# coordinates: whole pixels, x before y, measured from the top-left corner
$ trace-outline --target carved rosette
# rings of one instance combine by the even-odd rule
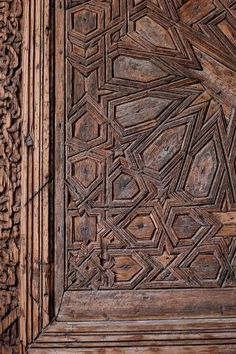
[[[20,149],[21,142],[20,133],[20,125],[21,121],[20,110],[20,99],[19,95],[21,68],[21,64],[20,60],[22,39],[20,27],[20,20],[22,12],[21,0],[4,0],[0,2],[0,316],[1,320],[0,329],[1,340],[0,345],[3,349],[3,353],[18,353],[18,275],[19,253],[20,190],[20,162],[21,158]]]

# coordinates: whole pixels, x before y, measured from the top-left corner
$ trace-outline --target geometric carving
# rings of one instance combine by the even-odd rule
[[[235,286],[235,212],[236,208],[235,145],[235,62],[235,5],[234,1],[176,0],[89,0],[48,1],[25,1],[25,44],[23,61],[18,61],[18,51],[15,45],[18,29],[12,5],[19,2],[14,0],[0,7],[10,20],[6,31],[0,38],[3,50],[0,90],[0,109],[4,111],[0,137],[3,141],[0,148],[0,224],[3,240],[0,256],[2,291],[0,311],[3,318],[4,340],[15,346],[18,329],[16,319],[22,312],[21,352],[30,344],[29,353],[45,352],[106,348],[114,350],[124,342],[128,352],[142,341],[150,352],[161,345],[164,349],[175,337],[180,351],[189,344],[205,344],[203,351],[208,351],[208,339],[214,346],[224,337],[224,341],[235,346],[233,293]],[[19,110],[16,73],[21,62],[25,66],[23,104],[23,198],[19,209],[19,161],[20,157]],[[19,249],[19,212],[21,208],[22,216],[22,311],[18,310],[17,292]],[[108,326],[101,326],[101,321],[110,320]],[[136,330],[132,334],[132,322]]]
[[[94,106],[89,103],[83,106],[79,109],[75,109],[77,102],[75,102],[75,106],[72,105],[70,112],[71,117],[68,123],[68,137],[67,142],[72,146],[79,146],[81,150],[87,149],[98,145],[106,141],[107,127],[104,121],[104,119]],[[80,94],[82,94],[81,86],[85,87],[83,82],[83,85],[79,79],[79,84],[76,80],[78,86],[77,89],[73,89],[76,95],[76,97],[80,97],[78,90],[80,91]]]
[[[126,348],[140,343],[140,322],[129,336],[130,319],[139,318],[142,323],[142,339],[156,348],[180,333],[184,348],[193,339],[193,344],[219,340],[224,325],[230,323],[227,344],[234,342],[234,311],[232,295],[235,284],[235,257],[236,241],[234,228],[236,204],[235,143],[235,70],[235,5],[234,1],[176,0],[105,0],[69,0],[55,2],[55,46],[52,34],[54,27],[47,23],[48,0],[38,4],[36,0],[26,1],[26,43],[29,35],[29,42],[24,51],[25,80],[23,100],[24,111],[23,150],[24,181],[22,210],[23,236],[22,272],[23,276],[22,288],[23,320],[22,353],[25,345],[31,344],[29,351],[63,351],[67,348],[108,347],[115,348],[118,341],[127,343]],[[0,149],[0,204],[4,215],[0,221],[4,240],[0,256],[4,261],[1,277],[3,286],[1,308],[4,325],[9,324],[4,336],[11,343],[16,342],[18,309],[17,292],[17,274],[19,250],[19,162],[20,156],[18,86],[18,49],[15,45],[18,29],[13,9],[8,12],[14,0],[2,8],[9,13],[9,30],[2,36],[4,89],[0,91],[4,120],[0,127],[3,143]],[[97,320],[114,319],[109,325],[109,339]],[[50,165],[53,151],[55,149],[55,177]],[[158,337],[153,331],[156,319],[167,319],[158,324]],[[77,323],[84,315],[89,321],[83,321],[83,331]],[[198,316],[197,330],[188,326]],[[95,339],[92,344],[87,335],[92,330]],[[70,318],[65,332],[65,318]],[[90,307],[83,306],[83,298]],[[53,317],[53,326],[47,326]],[[73,320],[73,337],[70,331]],[[50,141],[55,135],[55,144]]]
[[[143,158],[145,166],[153,169],[159,172],[170,160],[174,158],[177,153],[181,150],[182,145],[184,141],[184,137],[186,130],[186,126],[180,126],[170,129],[168,129],[162,133],[156,140],[147,147],[143,153]]]
[[[80,140],[86,142],[88,142],[97,138],[98,138],[99,134],[99,126],[96,120],[88,113],[84,114],[79,120],[74,123],[74,136]]]
[[[233,274],[231,274],[232,270],[229,269],[225,261],[225,259],[222,255],[222,251],[217,244],[203,243],[187,255],[187,256],[178,268],[187,272],[191,283],[202,286],[204,284],[210,287],[217,287],[222,286],[225,282],[227,285],[227,279],[226,274],[230,279]]]
[[[143,97],[145,98],[140,98],[136,100],[130,101],[130,102],[117,105],[115,118],[118,123],[124,128],[135,127],[136,125],[140,125],[152,120],[157,119],[159,114],[169,105],[170,101],[166,99],[155,97]]]
[[[173,255],[167,254],[169,253],[165,250],[163,254],[160,256],[152,256],[152,259],[157,260],[165,269],[168,266],[175,257]]]
[[[102,8],[95,1],[90,4],[86,5],[82,8],[79,6],[75,6],[67,10],[68,18],[68,24],[70,33],[73,37],[83,41],[87,41],[95,37],[100,33],[103,26],[104,16],[104,12]]]
[[[185,238],[184,239],[188,238],[192,238],[199,229],[201,227],[190,215],[184,214],[182,215],[176,215],[172,228],[179,239]]]
[[[70,289],[124,289],[143,286],[149,288],[210,286],[227,285],[233,259],[222,245],[227,262],[218,264],[210,252],[198,254],[200,248],[215,249],[215,239],[227,234],[230,242],[233,231],[230,225],[222,227],[216,214],[233,207],[234,194],[231,181],[236,181],[230,161],[235,161],[232,152],[234,129],[229,133],[227,126],[231,120],[234,70],[231,59],[233,48],[228,51],[221,39],[226,36],[232,41],[230,34],[225,34],[231,23],[222,15],[216,22],[207,14],[219,6],[201,2],[195,12],[195,2],[175,2],[171,5],[165,1],[159,2],[131,1],[126,4],[118,0],[114,2],[93,1],[77,5],[70,2],[67,12],[68,26],[66,39],[68,70],[65,95],[68,99],[68,116],[65,120],[66,140],[65,160],[67,173],[66,179],[69,192],[67,241],[69,246],[68,267],[71,271],[68,282]],[[208,44],[210,36],[214,44],[211,48]],[[213,272],[217,273],[216,278],[212,284]],[[210,34],[213,27],[217,35]],[[219,92],[222,85],[224,93]],[[142,267],[136,271],[137,264]]]
[[[97,232],[97,220],[95,216],[89,216],[84,213],[82,216],[76,216],[72,218],[72,225],[73,223],[72,230],[72,235],[74,242],[83,242],[86,244],[90,242],[91,241],[95,241],[96,236]]]
[[[196,1],[188,1],[184,3],[183,4],[179,11],[179,15],[181,19],[184,23],[191,24],[195,23],[203,18],[212,11],[215,7],[214,2],[210,2],[203,0],[200,0]]]
[[[225,36],[225,39],[228,40],[234,45],[236,44],[235,37],[235,28],[226,20],[228,19],[223,19],[223,20],[217,23],[217,26]]]
[[[135,22],[136,31],[139,35],[147,41],[156,46],[161,47],[175,49],[175,46],[171,37],[167,30],[148,16],[145,16]]]
[[[117,78],[142,82],[149,82],[161,78],[167,75],[156,65],[150,61],[138,58],[134,58],[129,56],[118,56],[113,63],[114,73],[114,77]]]
[[[116,256],[113,268],[117,282],[128,282],[132,280],[140,271],[142,268],[132,257],[128,256]]]
[[[190,264],[190,268],[195,272],[198,277],[209,280],[210,279],[216,279],[220,269],[220,266],[219,262],[216,257],[212,254],[198,254],[194,261]]]
[[[155,225],[152,220],[152,218],[148,215],[142,214],[140,215],[136,215],[134,219],[128,224],[127,229],[137,240],[138,241],[147,240],[151,240],[154,234],[155,229]]]
[[[131,176],[125,173],[121,173],[113,182],[113,196],[114,200],[121,200],[132,199],[136,196],[139,191],[139,187],[135,179]]]
[[[213,141],[208,142],[200,151],[198,151],[193,160],[191,168],[186,183],[185,189],[191,194],[195,197],[199,198],[208,196],[214,179],[218,164],[217,155]]]
[[[72,164],[72,176],[76,179],[77,179],[79,183],[81,183],[84,188],[88,188],[96,179],[98,176],[98,167],[97,161],[91,158],[85,158],[80,160],[76,161]]]
[[[85,9],[73,13],[72,20],[72,27],[75,31],[80,33],[84,35],[86,35],[90,33],[95,30],[96,30],[97,26],[97,15],[95,12],[89,11],[86,9]]]

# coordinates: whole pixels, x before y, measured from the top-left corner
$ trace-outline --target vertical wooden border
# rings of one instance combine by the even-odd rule
[[[22,0],[13,0],[9,1],[0,1],[0,108],[0,279],[0,349],[1,354],[8,354],[17,352],[19,335],[19,296],[18,292],[19,280],[20,231],[21,175],[21,123],[22,119],[21,112],[21,61],[22,39]]]
[[[55,150],[54,154],[55,158],[55,219],[55,227],[54,231],[55,237],[55,277],[54,281],[55,287],[55,313],[57,314],[59,310],[64,290],[65,259],[64,250],[65,250],[64,227],[64,163],[62,163],[64,160],[64,123],[65,103],[64,96],[65,68],[64,61],[65,57],[64,50],[64,40],[65,33],[64,29],[65,23],[65,5],[64,0],[55,0],[55,26],[54,37],[56,38],[55,43],[55,87],[54,89],[56,93],[55,98]]]
[[[49,198],[52,185],[52,179],[50,167],[51,140],[50,133],[50,105],[51,45],[52,21],[50,17],[52,2],[48,0],[23,0],[23,36],[22,87],[22,139],[23,143],[22,150],[22,164],[21,225],[20,290],[21,317],[20,321],[21,353],[25,351],[28,344],[34,341],[45,326],[49,323],[52,312],[51,303],[53,292],[51,275],[53,271],[53,258],[49,243],[51,226],[50,228],[49,210],[51,203]]]

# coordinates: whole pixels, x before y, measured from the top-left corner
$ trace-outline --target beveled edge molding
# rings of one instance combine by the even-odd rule
[[[137,348],[142,349],[145,354],[149,347],[153,348],[152,353],[157,353],[164,347],[168,347],[170,352],[175,353],[174,348],[180,346],[184,348],[191,346],[191,354],[196,346],[217,346],[221,349],[220,353],[225,354],[225,348],[229,349],[236,345],[236,318],[218,319],[211,319],[195,319],[139,321],[119,321],[73,322],[61,322],[55,321],[49,325],[30,347],[33,353],[37,353],[53,349],[57,352],[64,349],[68,350],[77,348],[80,353],[89,349],[93,349],[95,353],[103,352],[104,349],[113,349],[116,354],[118,349],[120,353],[126,354],[128,349]]]
[[[56,354],[145,354],[191,354],[204,354],[208,353],[217,354],[235,354],[236,350],[236,345],[224,346],[226,345],[199,345],[194,347],[190,345],[191,346],[181,346],[163,346],[158,348],[154,347],[131,347],[119,348],[115,348],[89,349],[80,349],[78,353],[78,349],[57,349]],[[47,349],[35,349],[29,350],[29,354],[55,354],[55,349],[51,349],[45,348]]]
[[[53,255],[49,241],[51,226],[49,209],[51,209],[50,192],[52,188],[51,159],[50,155],[52,130],[51,125],[51,100],[50,96],[51,82],[51,59],[52,55],[51,40],[53,33],[51,19],[53,2],[49,0],[23,0],[23,50],[22,73],[22,161],[21,224],[20,289],[20,298],[21,310],[20,327],[21,353],[25,352],[28,344],[33,342],[45,326],[49,324],[50,318],[53,314],[51,304],[53,292],[53,287],[51,274],[53,273]]]

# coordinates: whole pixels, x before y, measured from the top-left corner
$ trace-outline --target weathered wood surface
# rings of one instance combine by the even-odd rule
[[[190,354],[188,353],[195,354],[234,354],[236,350],[236,345],[231,345],[227,347],[225,346],[213,346],[206,345],[202,346],[197,346],[195,347],[191,346],[181,347],[183,346],[174,347],[174,346],[154,348],[155,347],[145,347],[141,348],[137,347],[129,348],[121,348],[111,349],[107,348],[97,349],[55,349],[37,349],[29,350],[29,354],[90,354],[136,354],[134,353],[141,354]]]
[[[1,32],[0,39],[1,66],[0,83],[0,208],[0,271],[1,350],[3,354],[24,353],[29,345],[29,353],[102,353],[106,354],[139,353],[236,353],[236,331],[235,273],[236,227],[236,142],[235,91],[236,53],[236,0],[55,0],[23,0],[22,27],[18,26],[22,15],[20,0],[0,1]],[[20,66],[23,70],[20,98]],[[81,327],[81,320],[90,322]],[[132,330],[130,323],[131,318],[135,324]],[[122,320],[119,324],[108,321]]]
[[[57,139],[56,146],[64,145],[64,171],[60,173],[65,185],[64,194],[60,194],[65,213],[60,219],[65,236],[65,247],[60,246],[64,236],[58,233],[57,263],[64,258],[61,249],[65,252],[65,290],[101,290],[205,288],[223,288],[235,286],[234,256],[235,240],[235,73],[234,12],[235,2],[217,1],[121,1],[91,1],[81,4],[71,1],[65,11],[66,21],[64,31],[66,35],[64,44],[58,41],[67,58],[63,59],[65,75],[64,88],[60,98],[65,101],[64,140]],[[62,66],[60,60],[58,64],[60,75]],[[62,154],[58,154],[58,165]]]
[[[195,346],[197,347],[189,346],[184,347],[180,346],[168,346],[156,348],[152,347],[147,347],[139,348],[141,347],[125,348],[118,348],[112,349],[108,348],[98,349],[78,349],[74,350],[66,349],[35,349],[29,350],[29,354],[90,354],[144,354],[142,353],[149,354],[190,354],[188,353],[195,354],[234,354],[236,350],[236,345],[226,347],[224,346]]]
[[[56,255],[56,295],[57,321],[62,322],[65,333],[68,321],[99,321],[123,320],[124,333],[127,320],[179,319],[179,329],[183,318],[222,318],[235,315],[235,271],[234,267],[235,231],[235,88],[234,3],[206,1],[117,1],[68,2],[66,8],[60,7],[56,10],[57,27],[56,34],[57,55],[56,60],[57,86],[56,123],[56,166]],[[87,342],[92,346],[119,345],[119,340],[132,347],[131,337],[141,345],[143,337],[127,328],[127,336],[117,333],[116,340],[111,334],[99,342],[90,335],[88,326],[85,341],[78,326],[76,335],[69,338],[61,331],[60,343],[44,333],[35,346],[51,345],[55,347],[76,345]],[[210,339],[217,342],[234,343],[234,331],[220,333],[209,323],[210,334],[207,338],[200,329],[195,339],[187,333],[182,337],[174,330],[164,337],[144,337],[150,344],[161,345],[165,339],[187,344],[207,344]],[[59,275],[65,271],[64,279]],[[64,15],[66,20],[62,29]],[[63,287],[65,294],[59,291]]]
[[[235,289],[204,289],[168,290],[143,290],[91,291],[84,291],[80,293],[73,291],[66,292],[63,298],[61,309],[57,317],[59,321],[76,321],[78,318],[81,321],[112,320],[145,320],[166,319],[203,318],[212,318],[234,316],[236,309],[236,305],[235,301],[236,293]]]
[[[54,268],[53,259],[53,226],[52,199],[48,196],[53,193],[53,171],[54,167],[52,155],[53,147],[53,133],[52,108],[54,104],[53,83],[53,49],[52,45],[54,29],[53,29],[52,10],[48,0],[23,0],[23,40],[22,67],[23,71],[22,80],[22,137],[23,141],[22,148],[22,178],[21,209],[21,250],[20,297],[21,305],[20,328],[20,351],[24,353],[28,344],[32,342],[49,322],[53,314],[54,291],[52,286]],[[51,235],[51,243],[49,243],[49,235]]]
[[[19,279],[19,260],[20,238],[20,198],[21,176],[21,133],[20,129],[22,121],[20,103],[20,91],[21,69],[20,55],[22,46],[22,41],[20,21],[22,13],[21,1],[13,0],[15,1],[1,1],[0,4],[0,352],[4,354],[10,354],[17,351],[19,346],[19,299],[18,295]]]

